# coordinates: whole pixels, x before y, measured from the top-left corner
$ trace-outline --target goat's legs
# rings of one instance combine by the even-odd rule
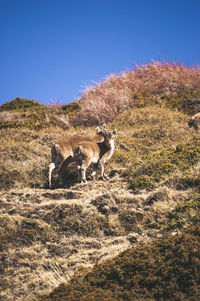
[[[99,164],[98,162],[94,164],[94,170],[91,175],[92,179],[95,180],[97,171]]]
[[[100,165],[100,179],[104,180],[108,180],[110,178],[105,174],[104,169],[105,171],[104,164],[105,164],[101,159],[99,163]]]
[[[81,168],[81,182],[86,183],[87,183],[86,176],[86,169],[82,167]]]
[[[55,168],[55,166],[56,168],[55,163],[51,163],[49,166],[49,188],[51,188],[52,184],[51,180],[52,178],[52,172]]]
[[[87,169],[90,165],[91,163],[91,159],[87,160],[83,160],[82,163],[80,170],[81,170],[81,182],[87,183],[86,177],[86,173]]]

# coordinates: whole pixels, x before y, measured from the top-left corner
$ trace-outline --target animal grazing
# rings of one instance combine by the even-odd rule
[[[113,153],[114,149],[114,143],[116,132],[116,128],[113,132],[107,133],[109,132],[103,133],[104,137],[104,141],[102,142],[97,143],[89,141],[84,141],[79,143],[79,144],[74,150],[74,157],[75,159],[78,163],[78,177],[80,181],[85,183],[87,182],[86,177],[86,172],[88,167],[93,163],[96,170],[92,173],[92,177],[95,178],[96,172],[98,167],[100,166],[100,178],[103,179],[108,179],[108,177],[104,172],[104,166],[106,162],[110,159]]]
[[[194,115],[192,117],[189,121],[188,124],[189,127],[193,127],[196,132],[199,130],[200,122],[200,112],[199,112]]]
[[[51,149],[51,157],[52,161],[50,165],[49,166],[49,187],[53,186],[52,185],[52,172],[55,168],[56,169],[60,179],[63,171],[71,160],[74,155],[74,150],[80,142],[85,141],[89,141],[97,143],[100,143],[104,141],[104,134],[108,132],[107,131],[105,125],[101,126],[103,127],[98,127],[96,131],[96,135],[92,136],[74,136],[66,137],[62,139],[55,141]]]

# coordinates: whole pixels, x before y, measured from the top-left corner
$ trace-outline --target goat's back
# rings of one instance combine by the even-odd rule
[[[81,159],[86,159],[86,158],[95,162],[97,162],[99,158],[100,154],[100,149],[97,143],[90,141],[83,141],[78,144],[78,145],[74,150],[74,156],[78,159],[83,160]]]
[[[58,140],[53,144],[55,145],[59,145],[61,149],[70,148],[74,149],[77,145],[83,141],[99,142],[103,142],[104,138],[102,135],[98,134],[94,136],[72,136],[66,137],[62,139]]]

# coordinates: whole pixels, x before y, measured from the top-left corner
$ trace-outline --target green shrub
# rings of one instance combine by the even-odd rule
[[[61,110],[66,113],[68,114],[73,113],[79,110],[80,106],[80,105],[79,101],[77,101],[64,105],[61,106]]]
[[[182,91],[178,91],[177,93],[170,94],[168,95],[164,94],[156,95],[149,93],[145,92],[133,95],[134,102],[133,103],[133,107],[142,108],[150,105],[151,106],[157,104],[162,105],[166,105],[166,107],[173,110],[177,110],[189,115],[193,115],[199,111],[200,101],[200,89],[183,89]]]
[[[182,144],[177,145],[176,148],[165,149],[159,152],[155,153],[150,153],[142,157],[141,160],[135,163],[128,168],[126,173],[128,182],[130,187],[134,190],[143,189],[143,188],[150,189],[154,188],[159,183],[163,180],[167,179],[167,177],[177,171],[183,172],[190,169],[193,166],[199,162],[200,158],[200,139],[195,139],[192,143]]]
[[[146,92],[142,92],[144,93],[134,94],[133,97],[134,101],[133,103],[133,107],[141,108],[147,106],[151,105],[155,105],[155,103],[157,103],[159,98],[157,97],[159,96]]]
[[[193,199],[186,200],[183,202],[179,202],[175,209],[169,214],[169,220],[164,227],[164,229],[168,230],[175,229],[179,228],[180,229],[189,225],[194,225],[200,222],[200,195],[198,195]]]
[[[166,95],[167,96],[162,96],[162,101],[165,102],[166,106],[171,109],[177,109],[182,112],[189,115],[192,115],[198,112],[199,111],[200,101],[200,89],[193,89],[189,90],[184,90],[176,94]]]

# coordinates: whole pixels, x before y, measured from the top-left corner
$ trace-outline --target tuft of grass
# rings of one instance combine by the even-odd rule
[[[64,231],[71,235],[76,234],[85,236],[89,235],[90,236],[99,236],[102,230],[108,228],[108,223],[105,217],[97,213],[88,214],[88,212],[84,211],[82,205],[76,205],[69,206],[71,205],[59,205],[52,209],[48,211],[45,216],[45,221],[47,221],[55,228],[60,231]],[[87,219],[85,218],[87,214]]]
[[[50,149],[52,138],[46,133],[38,135],[38,132],[33,130],[11,129],[2,129],[0,132],[1,151],[0,178],[0,189],[9,189],[15,187],[44,187],[47,183],[48,170],[48,166],[50,161]],[[5,142],[5,135],[6,137],[6,145]]]
[[[45,241],[49,239],[49,232],[50,228],[47,223],[42,222],[38,219],[32,219],[21,216],[17,214],[11,215],[7,213],[0,213],[0,239],[1,243],[0,250],[3,251],[7,250],[14,243],[19,246],[23,245],[24,241],[30,245],[39,239],[41,241]]]

